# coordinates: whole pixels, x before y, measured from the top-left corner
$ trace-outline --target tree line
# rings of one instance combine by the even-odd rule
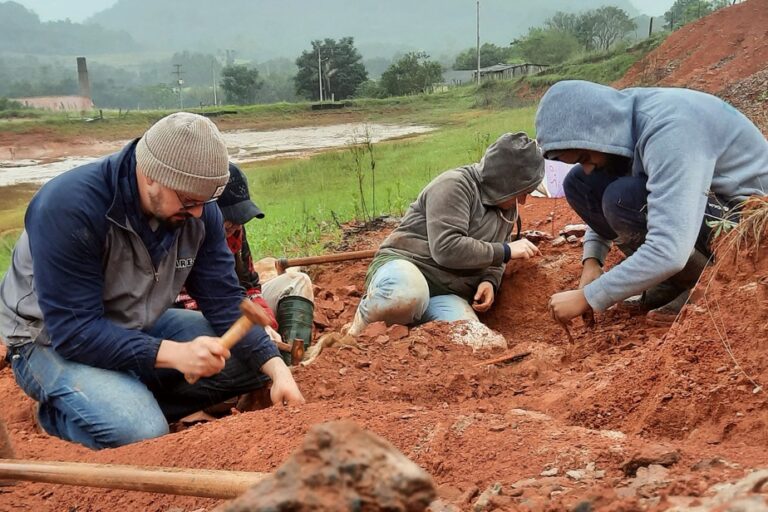
[[[392,60],[379,59],[365,63],[351,36],[338,39],[328,38],[313,41],[295,60],[277,59],[263,63],[237,62],[228,51],[226,56],[200,53],[180,52],[165,60],[143,64],[132,69],[107,65],[98,60],[89,64],[92,95],[96,105],[110,108],[174,108],[181,103],[187,107],[217,103],[246,104],[302,100],[343,100],[356,97],[379,98],[419,93],[442,81],[443,66],[424,52],[416,51],[397,56]],[[608,50],[623,40],[637,26],[625,11],[614,5],[577,13],[557,12],[538,27],[531,27],[526,34],[504,46],[486,43],[480,47],[480,67],[504,63],[558,64],[583,53]],[[78,89],[73,63],[54,63],[37,58],[0,56],[0,97],[76,94]],[[736,0],[677,0],[664,16],[668,29],[673,30],[716,9],[732,4]],[[474,70],[477,65],[477,48],[468,48],[457,55],[452,67],[456,70]],[[36,16],[11,5],[17,19],[21,16],[30,30],[40,23]],[[172,66],[177,66],[183,75],[172,77]],[[380,76],[371,76],[368,69],[379,69]],[[178,77],[184,81],[179,91]]]

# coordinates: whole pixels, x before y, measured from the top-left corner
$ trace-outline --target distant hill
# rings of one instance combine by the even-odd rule
[[[31,54],[54,55],[85,53],[92,54],[135,51],[139,48],[135,41],[125,32],[118,30],[108,30],[100,26],[92,24],[85,25],[68,21],[40,22],[38,15],[15,2],[0,2],[0,51]]]
[[[88,21],[113,30],[123,30],[147,48],[168,51],[188,50],[215,53],[224,49],[235,49],[240,57],[261,60],[277,57],[295,58],[315,38],[354,36],[357,47],[366,58],[383,57],[391,58],[395,53],[423,49],[435,57],[454,54],[475,44],[475,2],[467,0],[326,0],[315,2],[304,0],[229,0],[217,3],[206,0],[119,0],[114,6],[94,15]],[[628,0],[582,0],[577,3],[564,0],[539,0],[534,4],[525,0],[481,0],[481,37],[483,41],[504,45],[526,32],[529,27],[538,26],[557,11],[577,12],[612,4],[624,9],[633,17],[639,14]]]

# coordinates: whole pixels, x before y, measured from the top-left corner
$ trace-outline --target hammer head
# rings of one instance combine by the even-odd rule
[[[242,301],[240,307],[241,311],[245,317],[249,319],[254,325],[258,325],[264,327],[269,326],[272,322],[270,317],[262,307],[248,299]]]

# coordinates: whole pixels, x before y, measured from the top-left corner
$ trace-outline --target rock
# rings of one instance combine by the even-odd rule
[[[579,238],[573,235],[569,235],[571,236],[566,237],[566,241],[569,243],[573,244],[579,242]]]
[[[441,499],[436,499],[438,500],[433,501],[426,510],[426,512],[461,512],[461,509],[457,506],[451,503],[445,501]]]
[[[340,288],[340,292],[348,297],[361,297],[362,295],[359,289],[354,285],[349,285]]]
[[[457,344],[470,346],[475,350],[500,348],[507,349],[507,342],[503,335],[491,329],[479,321],[471,320],[452,322],[449,337],[450,341]]]
[[[369,324],[363,331],[360,335],[370,338],[374,338],[385,334],[387,330],[387,326],[385,322],[381,321]]]
[[[586,476],[586,471],[584,470],[578,469],[580,470],[570,470],[566,472],[566,476],[576,481],[580,481],[584,479]]]
[[[342,512],[363,510],[373,512],[393,511],[423,512],[436,497],[434,484],[430,476],[384,439],[359,427],[350,421],[338,421],[315,426],[311,429],[300,448],[270,476],[252,487],[240,497],[216,508],[214,512],[263,512],[285,510],[296,512],[337,511]]]
[[[541,231],[535,230],[526,230],[521,233],[521,236],[527,239],[533,243],[537,245],[544,240],[552,240],[552,235]]]
[[[559,472],[559,468],[555,467],[541,471],[540,476],[547,477],[556,476]]]
[[[408,327],[404,325],[394,324],[388,328],[387,333],[390,340],[398,340],[407,337],[409,333]]]
[[[463,495],[463,491],[459,488],[448,485],[442,485],[437,487],[436,491],[438,498],[449,502],[460,503]]]
[[[567,242],[566,238],[564,236],[560,235],[552,240],[550,244],[554,247],[557,247],[566,244]]]
[[[586,224],[571,224],[565,226],[559,233],[567,238],[571,236],[575,236],[577,238],[584,236],[586,232],[587,226]]]
[[[319,308],[315,308],[313,315],[313,322],[317,325],[324,328],[330,327],[330,322],[327,316],[323,310]]]
[[[660,445],[644,447],[642,451],[634,453],[629,459],[622,464],[621,468],[626,476],[636,476],[638,468],[653,465],[653,464],[668,467],[674,464],[680,460],[680,452]]]
[[[722,510],[744,512],[766,512],[767,508],[764,494],[768,491],[766,483],[768,479],[768,470],[756,470],[736,482],[728,482],[715,484],[707,491],[703,493],[707,498],[700,498],[697,506],[679,506],[671,509],[680,512],[684,511],[699,512],[714,510]]]
[[[475,502],[472,509],[475,512],[483,512],[491,510],[495,508],[491,502],[492,497],[501,494],[502,486],[500,483],[495,483],[487,488],[478,498]]]

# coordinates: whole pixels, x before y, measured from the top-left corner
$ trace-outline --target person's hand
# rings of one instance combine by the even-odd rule
[[[282,358],[274,357],[266,362],[261,368],[262,372],[269,376],[272,381],[272,385],[270,391],[270,397],[273,404],[280,405],[300,405],[306,402],[296,383],[290,370],[285,364]]]
[[[541,255],[540,251],[536,245],[526,238],[521,239],[508,244],[511,254],[510,259],[528,259],[536,255]]]
[[[217,374],[224,368],[226,361],[230,356],[230,351],[220,343],[220,338],[205,336],[199,336],[191,341],[182,343],[169,340],[162,340],[155,364],[160,368],[173,368],[184,374],[188,381],[192,383],[200,378],[207,377]]]
[[[475,311],[484,312],[490,308],[494,301],[494,292],[492,284],[487,281],[483,281],[479,285],[473,299],[472,307]]]
[[[589,284],[598,278],[603,274],[603,271],[598,260],[594,258],[589,258],[584,261],[579,285],[579,289],[582,289]]]
[[[591,308],[585,297],[583,290],[573,290],[557,293],[552,296],[549,302],[549,311],[555,321],[562,324],[568,324],[570,320],[578,316],[591,311]]]
[[[268,335],[270,337],[271,341],[277,345],[278,343],[283,341],[281,335],[277,332],[270,326],[264,326],[264,329]]]

